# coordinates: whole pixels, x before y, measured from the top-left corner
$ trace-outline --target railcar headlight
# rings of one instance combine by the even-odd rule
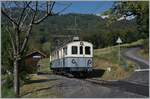
[[[87,63],[88,63],[88,65],[92,64],[92,61],[89,59]]]
[[[76,64],[76,63],[75,59],[72,59],[72,63],[75,64]]]

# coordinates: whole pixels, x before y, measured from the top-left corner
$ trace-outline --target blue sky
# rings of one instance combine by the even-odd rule
[[[112,7],[113,1],[57,1],[55,7],[54,6],[54,11],[57,11],[58,12],[71,3],[72,3],[72,5],[64,11],[60,14],[71,13],[75,13],[90,14],[99,14],[105,11],[111,7]]]

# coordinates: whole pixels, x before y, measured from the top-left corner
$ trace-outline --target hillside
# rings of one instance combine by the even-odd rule
[[[116,40],[118,37],[119,36],[121,37],[124,43],[127,43],[135,41],[139,39],[140,38],[142,38],[137,31],[137,25],[135,21],[136,19],[128,21],[129,20],[123,20],[115,22],[111,24],[109,24],[109,20],[107,19],[103,19],[99,16],[94,15],[90,14],[81,14],[69,13],[71,14],[67,14],[61,15],[51,16],[48,18],[43,22],[37,26],[34,26],[30,39],[29,48],[28,46],[29,51],[34,49],[38,49],[43,51],[48,54],[50,50],[50,48],[54,47],[58,45],[58,39],[59,41],[59,45],[60,45],[62,44],[60,43],[69,38],[52,38],[53,35],[73,35],[75,34],[74,31],[70,31],[66,29],[74,27],[75,19],[76,16],[77,27],[81,30],[78,31],[78,35],[79,35],[81,40],[89,41],[93,43],[94,44],[94,48],[101,48],[109,46],[112,46],[116,44]],[[5,22],[6,20],[3,16],[2,18],[2,31],[3,31],[3,26],[5,26]],[[17,10],[15,14],[14,12],[14,15],[17,15]],[[3,36],[3,32],[2,32],[2,36]]]
[[[84,40],[92,42],[94,44],[94,48],[99,48],[108,46],[115,45],[116,38],[120,35],[125,43],[128,42],[136,41],[137,39],[138,38],[133,36],[137,36],[137,30],[135,20],[128,21],[124,20],[116,22],[110,25],[108,25],[108,20],[103,19],[100,17],[94,15],[82,14],[65,14],[67,15],[62,15],[54,16],[50,17],[38,26],[36,26],[33,30],[32,39],[35,39],[31,42],[42,44],[46,42],[50,42],[52,40],[55,46],[56,44],[56,40],[58,39],[63,41],[64,38],[51,38],[53,34],[54,35],[71,35],[73,34],[74,36],[74,31],[68,31],[67,28],[70,28],[74,26],[75,15],[77,19],[77,21],[76,19],[79,30],[78,32],[81,40]]]

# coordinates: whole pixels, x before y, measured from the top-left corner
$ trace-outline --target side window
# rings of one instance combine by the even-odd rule
[[[86,46],[85,49],[85,53],[86,55],[90,55],[91,54],[90,47]]]
[[[57,57],[56,52],[55,50],[54,56],[55,60],[56,58],[57,60],[56,55]]]
[[[83,46],[80,46],[80,54],[83,54]]]
[[[66,55],[67,55],[67,47],[63,48],[63,54]]]
[[[72,46],[72,54],[77,54],[78,48],[77,50],[77,46]]]
[[[55,52],[57,53],[57,59],[59,59],[59,51]]]
[[[52,60],[54,60],[54,53],[52,53]]]

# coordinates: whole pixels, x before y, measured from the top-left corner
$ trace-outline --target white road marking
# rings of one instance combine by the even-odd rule
[[[143,71],[150,71],[150,69],[135,69],[134,71],[138,72]]]

